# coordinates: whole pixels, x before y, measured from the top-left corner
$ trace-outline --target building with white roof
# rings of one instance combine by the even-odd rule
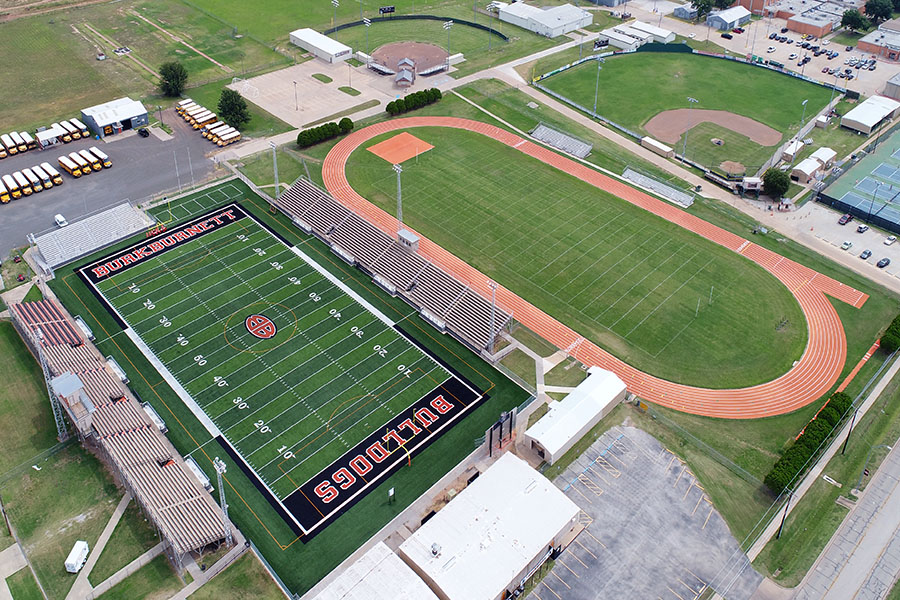
[[[610,28],[601,32],[598,39],[606,39],[609,45],[625,50],[634,50],[644,44],[642,42],[633,37],[620,33],[614,29]]]
[[[619,33],[635,39],[642,44],[653,41],[653,35],[647,32],[636,29],[627,24],[613,26],[613,30]]]
[[[549,411],[525,432],[525,437],[541,458],[552,464],[562,456],[618,404],[625,399],[627,392],[624,382],[612,372],[595,366],[588,369],[589,376],[561,401],[553,402],[549,405]]]
[[[289,36],[290,42],[313,54],[313,55],[330,63],[345,61],[352,56],[352,49],[344,44],[310,28],[303,28],[291,32]]]
[[[106,103],[87,108],[81,110],[81,120],[96,134],[102,137],[145,126],[149,123],[148,113],[143,104],[128,97],[124,97]]]
[[[706,20],[707,25],[722,31],[727,31],[746,23],[751,19],[751,12],[745,7],[738,5],[709,15]]]
[[[498,12],[500,20],[523,28],[533,32],[550,38],[557,37],[592,24],[593,18],[591,13],[573,5],[569,4],[542,9],[522,2],[515,2],[504,6],[500,6]]]
[[[845,114],[841,120],[841,126],[858,131],[867,135],[877,128],[883,121],[895,117],[900,109],[900,102],[883,96],[872,96]]]
[[[795,166],[792,170],[790,176],[791,179],[800,183],[804,184],[815,178],[816,174],[821,170],[822,166],[819,161],[811,157],[807,157]]]
[[[639,21],[630,22],[629,24],[631,28],[648,33],[651,35],[654,42],[663,43],[672,43],[675,39],[675,33],[669,30]]]
[[[838,154],[833,149],[826,147],[820,147],[809,157],[818,161],[824,169],[830,168],[833,164]]]
[[[559,554],[583,528],[578,521],[579,507],[544,477],[515,455],[506,453],[400,545],[399,554],[442,600],[497,600],[507,597],[518,588],[549,558]]]
[[[382,542],[378,542],[375,546],[350,565],[338,567],[339,573],[324,589],[314,596],[311,600],[439,600],[437,596],[411,568]]]
[[[803,148],[804,144],[802,140],[797,140],[795,139],[788,143],[782,152],[782,160],[789,162],[793,162],[796,157]]]

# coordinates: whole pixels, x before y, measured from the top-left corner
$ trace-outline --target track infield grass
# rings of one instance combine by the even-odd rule
[[[750,261],[504,145],[476,133],[429,126],[409,131],[436,147],[403,164],[404,216],[412,227],[637,368],[673,381],[716,388],[738,387],[764,382],[784,373],[801,354],[807,339],[806,323],[795,300],[781,283]],[[362,147],[350,155],[347,178],[357,192],[389,212],[395,211],[396,178],[389,164]],[[368,147],[399,133],[392,132],[366,142]]]

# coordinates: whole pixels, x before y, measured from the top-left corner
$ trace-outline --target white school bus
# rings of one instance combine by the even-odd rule
[[[16,182],[12,176],[7,174],[2,176],[2,180],[6,189],[9,193],[12,199],[17,199],[22,196],[22,192],[19,186]]]
[[[3,182],[2,178],[0,178],[0,203],[5,204],[10,202],[11,198],[10,194]]]
[[[68,130],[63,127],[60,123],[53,123],[50,128],[60,132],[58,139],[64,143],[68,143],[72,141],[72,138]]]
[[[84,125],[81,121],[76,118],[73,118],[68,121],[78,130],[82,138],[86,138],[90,136],[90,133],[86,125]]]
[[[21,191],[24,196],[28,196],[32,194],[33,190],[30,183],[20,171],[16,171],[11,175],[16,182]]]
[[[47,162],[43,162],[40,166],[42,170],[50,176],[54,185],[63,185],[63,179],[58,171],[52,166]]]
[[[25,141],[18,132],[13,131],[13,132],[8,133],[14,144],[15,142],[18,152],[21,153],[29,150]]]
[[[227,124],[222,121],[216,120],[218,121],[204,125],[201,129],[201,134],[206,138],[210,138],[210,132]]]
[[[0,142],[6,150],[9,155],[14,155],[18,153],[18,147],[13,141],[9,134],[0,134]]]
[[[230,133],[236,130],[228,125],[224,125],[209,132],[208,138],[212,143],[217,143],[222,136]]]
[[[41,182],[44,189],[49,189],[53,187],[54,183],[51,176],[40,166],[36,165],[30,169],[34,174]]]
[[[77,178],[82,176],[82,172],[80,166],[68,157],[66,156],[59,156],[58,163],[62,169],[74,177]]]
[[[176,112],[181,113],[188,107],[192,105],[197,105],[191,98],[186,98],[176,103],[175,108]]]
[[[95,146],[88,148],[92,154],[100,160],[104,168],[109,168],[112,166],[112,162],[107,154],[99,149]]]
[[[83,149],[78,152],[81,157],[90,165],[92,171],[99,171],[103,168],[101,160],[93,155],[91,152],[85,149]]]
[[[71,152],[68,156],[70,160],[74,162],[78,166],[84,176],[91,173],[91,169],[90,165],[81,155],[76,152]]]
[[[191,117],[192,117],[203,112],[208,112],[208,109],[202,106],[198,105],[197,106],[186,111],[182,115],[184,120],[190,122]]]
[[[67,132],[72,140],[77,140],[81,138],[81,134],[79,130],[73,125],[68,121],[64,120],[59,123],[62,128]]]
[[[37,143],[35,140],[28,132],[23,131],[18,133],[24,141],[28,150],[37,149]]]
[[[22,171],[23,176],[27,179],[33,191],[33,192],[37,193],[43,191],[43,185],[41,180],[34,174],[30,168],[24,168]]]
[[[207,115],[201,115],[197,117],[192,125],[194,129],[200,129],[204,126],[212,123],[216,121],[217,117],[215,113],[210,113]]]

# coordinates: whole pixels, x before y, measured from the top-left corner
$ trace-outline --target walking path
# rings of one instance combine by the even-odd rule
[[[846,340],[841,320],[825,294],[860,309],[869,296],[648,195],[579,163],[559,155],[520,136],[491,125],[466,119],[443,117],[409,117],[376,124],[350,134],[333,147],[323,162],[323,177],[326,188],[338,200],[390,235],[396,234],[397,220],[370,203],[349,186],[345,171],[346,162],[354,150],[373,137],[387,132],[412,127],[435,126],[458,128],[482,134],[501,142],[749,258],[770,272],[790,289],[804,312],[809,328],[808,344],[802,356],[792,369],[777,379],[753,387],[725,390],[700,388],[673,383],[648,375],[621,361],[505,288],[498,288],[497,302],[527,327],[560,348],[570,349],[570,354],[587,366],[596,365],[616,373],[634,393],[653,402],[685,412],[725,418],[757,418],[790,412],[822,396],[837,382],[846,357]],[[423,236],[420,236],[420,252],[485,297],[490,297],[486,276]]]
[[[95,591],[88,580],[91,571],[96,564],[107,542],[108,542],[132,498],[131,493],[126,493],[121,499],[97,541],[90,550],[87,560],[78,574],[75,582],[66,596],[66,600],[79,600],[88,596],[91,592]]]
[[[12,596],[5,582],[6,578],[12,575],[28,565],[18,543],[13,545],[0,552],[0,600],[13,600]]]

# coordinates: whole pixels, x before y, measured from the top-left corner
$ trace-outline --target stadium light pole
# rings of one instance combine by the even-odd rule
[[[331,0],[331,3],[333,7],[333,12],[332,27],[336,26],[335,25],[336,19],[336,10],[339,6],[339,0]]]
[[[690,119],[690,113],[694,104],[700,101],[692,97],[688,97],[687,99],[689,103],[689,111],[688,128],[685,132],[684,143],[683,141],[682,163],[684,164],[686,156],[686,146],[691,122]]]
[[[275,200],[278,201],[280,189],[279,182],[277,163],[277,159],[276,144],[270,141],[269,145],[272,151],[273,161],[274,174],[275,190]]]
[[[875,188],[873,192],[872,199],[870,202],[870,207],[867,216],[866,223],[869,223],[874,205],[875,199],[876,201],[877,192],[882,182],[876,182]]]
[[[397,176],[397,210],[398,232],[402,229],[402,207],[401,184],[401,179],[402,167],[398,164],[393,164],[393,169]]]
[[[447,66],[448,72],[450,67],[450,31],[453,24],[453,20],[449,20],[443,23],[443,27],[447,32],[448,36],[447,51]]]
[[[488,12],[489,20],[489,45],[488,47],[490,53],[491,47],[493,31],[492,30],[493,17],[493,13],[490,3],[487,8]]]
[[[594,113],[596,116],[597,109],[599,89],[599,80],[600,72],[602,68],[602,63],[605,63],[605,59],[597,57],[597,70],[595,90]]]
[[[226,544],[229,547],[233,545],[233,539],[228,516],[228,506],[225,499],[225,492],[223,482],[223,476],[226,472],[226,464],[216,456],[213,461],[213,464],[217,474],[217,481],[219,489],[220,503],[224,519],[223,524],[224,524]]]
[[[363,17],[363,7],[362,0],[359,0],[360,12],[360,18],[362,21]]]
[[[366,29],[367,58],[367,66],[370,59],[369,31],[369,27],[371,26],[371,20],[367,18],[362,19]]]
[[[492,354],[496,334],[495,330],[496,302],[496,294],[498,285],[494,280],[489,280],[488,284],[492,291],[491,309],[490,318],[490,337],[489,337],[486,350],[490,354]]]
[[[805,112],[808,101],[808,99],[806,99],[801,103],[803,108],[800,127],[800,131],[802,132],[802,130],[805,120]]]
[[[299,110],[298,98],[297,93],[297,82],[293,81],[294,88],[295,102],[295,111]]]

